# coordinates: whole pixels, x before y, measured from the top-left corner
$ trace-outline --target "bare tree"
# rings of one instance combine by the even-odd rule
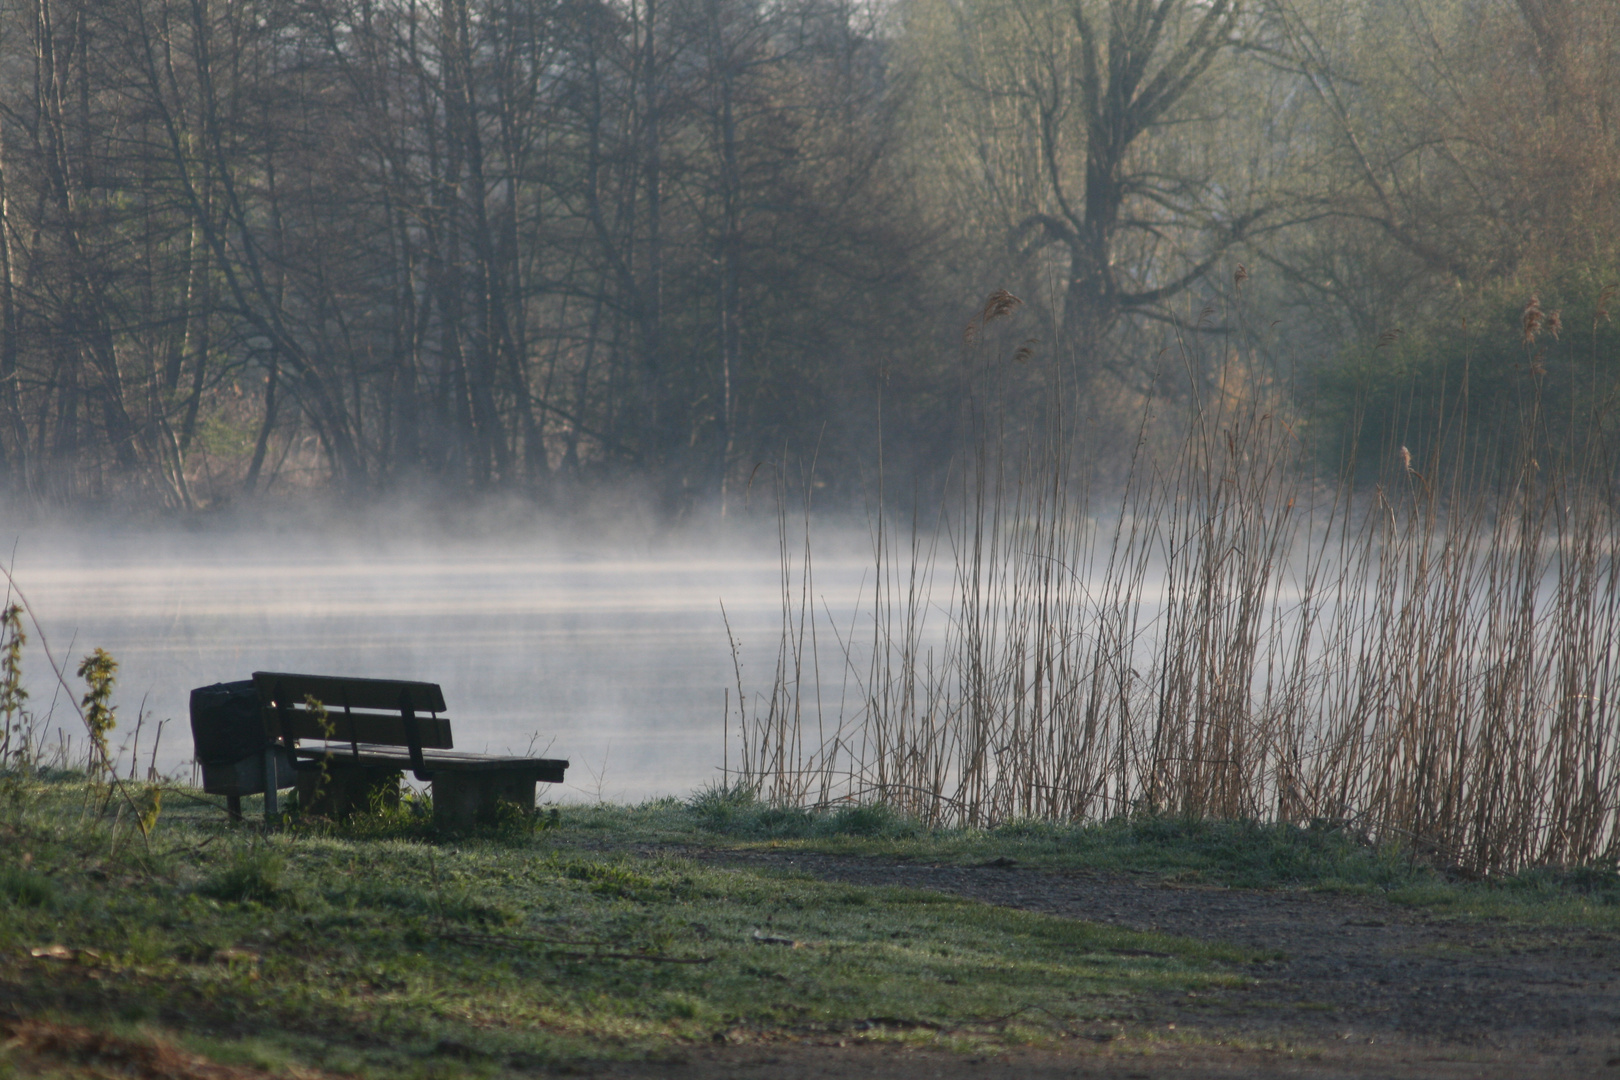
[[[917,69],[929,86],[922,129],[952,146],[964,212],[991,206],[1021,257],[1058,255],[1047,260],[1062,346],[1076,355],[1084,383],[1103,369],[1133,379],[1110,352],[1107,338],[1123,315],[1170,319],[1167,303],[1204,277],[1228,248],[1243,239],[1269,208],[1244,190],[1241,177],[1213,176],[1195,148],[1198,138],[1207,139],[1222,106],[1207,99],[1217,63],[1237,57],[1247,29],[1234,2],[1179,0],[986,0],[945,11],[931,8],[917,16]]]

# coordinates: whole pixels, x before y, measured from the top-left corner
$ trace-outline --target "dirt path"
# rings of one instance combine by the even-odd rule
[[[698,1050],[663,1061],[576,1067],[568,1073],[608,1080],[1493,1080],[1584,1080],[1588,1077],[1613,1077],[1617,1070],[1597,1064],[1520,1052],[1468,1053],[1369,1047],[1355,1052],[1339,1049],[1290,1051],[1157,1047],[1150,1050],[1122,1052],[1108,1046],[1065,1053],[1014,1052],[986,1058],[911,1050],[893,1046],[793,1045]]]
[[[1175,1028],[1209,1048],[1139,1060],[1108,1052],[968,1064],[965,1060],[866,1052],[866,1059],[832,1046],[706,1052],[686,1061],[603,1075],[766,1077],[863,1076],[1435,1076],[1608,1076],[1620,1080],[1620,935],[1577,928],[1533,928],[1447,919],[1373,900],[1319,894],[1176,886],[1128,875],[1044,872],[1002,864],[968,869],[816,855],[693,851],[687,854],[717,862],[795,870],[828,880],[935,890],[994,904],[1280,952],[1285,958],[1249,967],[1254,982],[1245,988],[1147,1000],[1117,1021],[1122,1029]],[[1235,1038],[1239,1043],[1307,1047],[1306,1054],[1234,1054],[1211,1044]]]
[[[1328,1037],[1412,1038],[1489,1047],[1550,1050],[1595,1040],[1620,1055],[1620,936],[1581,929],[1524,929],[1427,917],[1419,911],[1370,900],[1311,893],[1177,887],[1118,875],[1049,873],[1009,867],[968,868],[907,865],[800,855],[744,857],[850,883],[931,889],[999,905],[1282,952],[1287,959],[1251,967],[1257,986],[1184,1001],[1165,1000],[1148,1019],[1258,1034],[1290,1029]]]

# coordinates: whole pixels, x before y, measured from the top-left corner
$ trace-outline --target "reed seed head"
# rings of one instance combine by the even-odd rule
[[[1010,314],[1023,304],[1022,300],[1003,288],[997,290],[988,297],[979,315],[964,328],[963,337],[963,346],[971,346],[979,337],[983,327],[989,323]]]
[[[1544,316],[1538,296],[1532,295],[1523,310],[1521,319],[1523,344],[1530,345],[1541,332]]]
[[[1023,304],[1022,300],[1005,289],[999,289],[987,299],[979,319],[981,324],[987,324],[1010,314]]]

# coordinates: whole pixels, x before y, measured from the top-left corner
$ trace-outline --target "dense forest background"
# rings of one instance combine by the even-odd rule
[[[1613,390],[1620,344],[1610,320],[1620,268],[1620,5],[1576,0],[306,0],[0,0],[0,485],[10,497],[59,503],[115,498],[185,510],[265,491],[383,492],[409,485],[515,492],[554,502],[627,480],[654,492],[667,511],[735,505],[762,463],[800,454],[835,495],[867,485],[877,468],[942,469],[963,436],[963,403],[988,367],[1008,418],[1062,412],[1081,451],[1100,463],[1127,452],[1145,402],[1190,400],[1233,379],[1266,387],[1325,448],[1371,416],[1390,442],[1467,368],[1474,408],[1511,409],[1524,394],[1589,406]],[[998,288],[1023,302],[993,328],[975,317]]]

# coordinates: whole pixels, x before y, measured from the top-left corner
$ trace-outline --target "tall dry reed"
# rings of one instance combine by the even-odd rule
[[[1620,523],[1600,416],[1565,447],[1543,445],[1533,387],[1510,453],[1471,457],[1464,424],[1437,417],[1425,453],[1383,447],[1389,467],[1372,487],[1318,478],[1279,390],[1227,367],[1192,403],[1183,432],[1166,453],[1143,432],[1119,498],[1106,504],[1088,493],[1061,422],[1015,447],[988,418],[940,511],[928,520],[874,514],[873,589],[846,625],[817,605],[807,505],[798,542],[782,523],[783,627],[773,687],[750,704],[739,687],[739,782],[778,804],[878,801],[929,822],[990,825],[1022,817],[1086,821],[1134,811],[1205,817],[1344,822],[1479,874],[1538,864],[1613,863],[1620,854],[1620,577]],[[833,709],[820,699],[834,659],[857,705]],[[1459,388],[1457,416],[1466,416],[1466,386]]]

